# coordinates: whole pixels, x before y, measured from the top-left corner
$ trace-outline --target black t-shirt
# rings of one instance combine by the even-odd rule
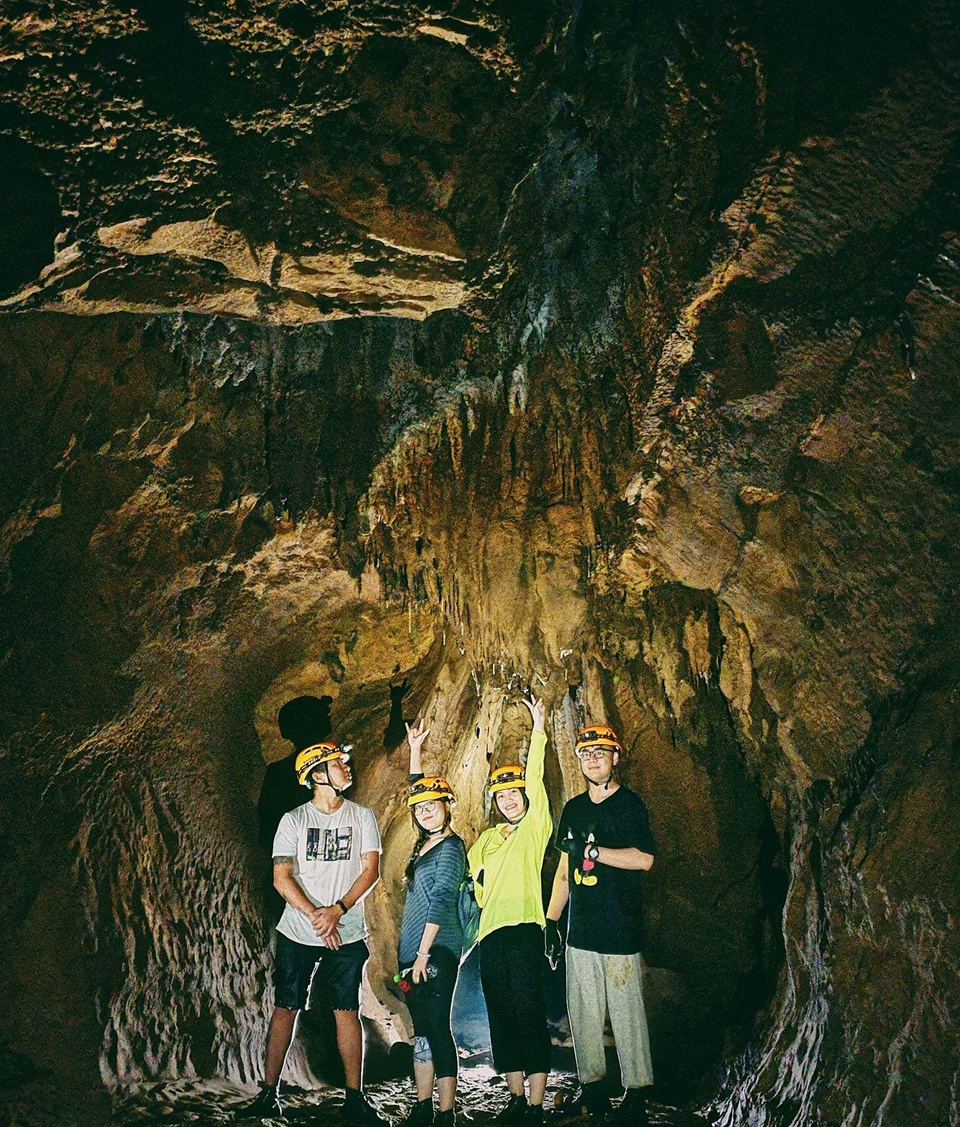
[[[570,904],[567,943],[576,948],[608,954],[634,954],[641,950],[644,937],[642,893],[643,871],[613,868],[597,862],[585,871],[581,848],[569,857]],[[635,848],[654,855],[655,845],[650,829],[647,807],[638,795],[622,785],[603,801],[595,804],[586,792],[568,801],[562,812],[556,836],[557,844],[566,840],[568,828],[576,835],[592,834],[596,845],[611,848]]]

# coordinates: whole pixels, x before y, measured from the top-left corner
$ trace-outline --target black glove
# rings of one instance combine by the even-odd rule
[[[547,918],[544,936],[545,953],[552,970],[556,970],[564,944],[558,921]]]
[[[572,858],[579,860],[583,855],[586,842],[586,835],[580,831],[576,833],[571,829],[568,828],[566,836],[557,840],[556,845],[560,851],[566,853]]]

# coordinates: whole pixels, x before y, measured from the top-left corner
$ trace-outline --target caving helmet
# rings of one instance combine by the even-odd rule
[[[295,765],[298,781],[302,785],[312,789],[311,777],[313,770],[322,765],[338,759],[349,761],[350,756],[347,748],[330,742],[320,742],[304,749],[296,756]]]
[[[418,803],[436,800],[443,800],[449,803],[455,802],[455,796],[449,783],[443,776],[435,775],[426,775],[410,785],[408,795],[408,806],[413,807]]]
[[[525,789],[525,768],[518,764],[500,766],[492,772],[488,781],[488,787],[491,794],[504,790],[514,788]]]
[[[623,755],[623,748],[613,728],[605,724],[594,724],[583,728],[578,733],[575,745],[575,751],[579,758],[582,750],[588,747],[601,747],[608,748]]]

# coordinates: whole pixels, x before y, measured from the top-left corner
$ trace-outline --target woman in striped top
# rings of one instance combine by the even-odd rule
[[[451,1011],[464,941],[458,913],[459,890],[468,870],[463,840],[451,829],[451,808],[455,797],[445,777],[423,775],[421,749],[429,731],[419,721],[416,726],[406,725],[410,752],[409,806],[417,839],[406,870],[407,891],[398,946],[400,980],[414,1025],[414,1074],[418,1101],[405,1120],[406,1127],[454,1127],[458,1057],[451,1029]],[[438,1092],[438,1110],[434,1116],[433,1101],[434,1082]]]

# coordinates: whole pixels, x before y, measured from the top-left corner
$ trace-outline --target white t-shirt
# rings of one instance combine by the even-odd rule
[[[333,814],[325,814],[314,802],[308,802],[285,814],[278,825],[272,851],[274,857],[295,857],[294,877],[307,896],[317,906],[329,906],[346,894],[363,869],[362,854],[374,851],[382,852],[380,833],[374,813],[370,809],[345,799],[340,808]],[[304,945],[325,946],[304,914],[287,903],[276,929],[289,938]],[[343,944],[365,939],[367,935],[362,899],[341,918],[339,933]]]

